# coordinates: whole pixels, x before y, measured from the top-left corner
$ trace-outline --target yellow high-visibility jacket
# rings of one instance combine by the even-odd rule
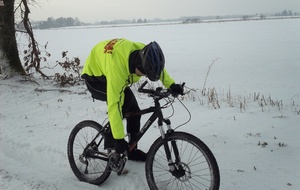
[[[141,43],[137,42],[133,42],[126,39],[111,39],[113,40],[108,40],[98,43],[92,50],[85,63],[82,73],[83,78],[87,80],[97,80],[98,76],[100,78],[104,76],[106,77],[107,85],[107,96],[108,116],[110,123],[111,128],[114,139],[123,139],[125,135],[123,123],[122,107],[124,102],[124,92],[125,88],[133,83],[137,82],[141,77],[134,73],[130,73],[129,66],[129,56],[133,51],[142,49],[145,45]],[[160,79],[165,87],[169,88],[174,81],[169,75],[165,69],[164,69],[160,77]]]

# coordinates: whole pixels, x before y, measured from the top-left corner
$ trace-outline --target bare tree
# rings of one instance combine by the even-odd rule
[[[3,0],[4,6],[2,6],[0,14],[0,21],[1,25],[0,30],[1,37],[0,44],[0,52],[2,52],[3,56],[0,56],[2,67],[9,71],[15,71],[9,74],[15,74],[25,75],[29,73],[32,68],[38,73],[44,78],[49,78],[41,70],[41,60],[46,57],[40,57],[41,52],[38,44],[35,39],[29,17],[30,10],[28,4],[29,0],[19,0],[17,5],[15,5],[15,0]],[[21,22],[25,31],[21,31],[28,34],[29,43],[28,41],[28,49],[24,58],[25,64],[24,62],[25,69],[23,67],[19,57],[18,49],[15,34],[16,36],[15,21],[16,11],[20,12],[21,18]],[[34,3],[36,1],[32,0],[29,2]]]
[[[19,56],[16,40],[15,34],[16,32],[15,27],[14,6],[15,0],[3,0],[0,4],[0,38],[0,51],[2,55],[0,55],[0,59],[1,67],[2,72],[9,72],[9,74],[14,74],[25,75],[26,73],[23,67],[22,66]]]

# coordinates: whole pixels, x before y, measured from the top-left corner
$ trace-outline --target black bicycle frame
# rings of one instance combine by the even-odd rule
[[[133,142],[129,145],[129,151],[131,151],[136,147],[137,143],[142,137],[158,117],[158,127],[162,130],[163,121],[165,124],[170,125],[171,123],[169,119],[165,119],[163,118],[163,114],[160,106],[159,99],[155,99],[155,106],[152,106],[148,108],[133,112],[129,112],[125,114],[124,113],[124,118],[126,118],[138,115],[142,115],[150,113],[153,113],[144,125],[140,130],[137,135]],[[170,163],[171,161],[171,152],[167,142],[165,139],[164,143],[164,147],[166,152],[167,159]],[[175,152],[176,162],[179,162],[178,151],[175,140],[174,143],[172,140],[172,145],[173,149]],[[99,152],[97,153],[103,156],[94,156],[88,155],[93,158],[97,158],[106,161],[109,159]],[[162,137],[162,138],[166,139],[165,136],[163,135],[168,135],[174,131],[172,129],[168,129],[166,134],[162,133],[163,132],[161,130]],[[106,127],[110,127],[108,122],[99,133],[93,140],[92,142],[101,134]],[[102,143],[100,141],[98,144]],[[86,149],[89,147],[87,145]]]
[[[126,118],[138,115],[142,115],[150,113],[153,113],[150,117],[145,123],[138,133],[135,139],[134,139],[135,141],[130,144],[129,147],[129,151],[132,151],[137,144],[137,143],[142,137],[150,127],[157,118],[158,118],[158,124],[161,128],[163,120],[163,116],[160,105],[159,100],[155,100],[155,106],[153,106],[149,108],[134,112],[129,112],[124,115],[124,118]]]
[[[132,142],[129,146],[129,151],[131,151],[136,147],[137,143],[142,137],[150,127],[157,118],[158,118],[158,126],[161,131],[162,129],[163,122],[167,124],[169,126],[171,123],[169,119],[164,119],[163,116],[159,101],[159,99],[155,99],[155,106],[135,112],[130,112],[124,115],[125,118],[130,117],[137,115],[142,115],[154,112],[153,113],[143,126],[138,133],[136,138],[134,142]],[[162,130],[161,132],[162,138],[167,140],[164,140],[164,147],[166,154],[168,162],[170,163],[172,162],[170,149],[168,145],[167,138],[165,138],[165,134],[166,136],[173,132],[173,130],[169,129],[168,129],[166,134],[162,133]],[[175,155],[176,159],[176,163],[180,162],[178,150],[175,140],[171,142]]]

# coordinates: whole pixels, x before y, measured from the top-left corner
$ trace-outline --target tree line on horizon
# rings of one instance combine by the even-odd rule
[[[244,16],[239,15],[217,16],[208,16],[204,17],[200,16],[188,17],[182,17],[175,19],[159,19],[157,18],[153,20],[148,21],[147,19],[143,19],[139,18],[140,19],[124,20],[102,21],[96,22],[92,24],[90,23],[85,23],[80,21],[78,17],[74,18],[70,17],[64,18],[65,17],[60,17],[56,19],[52,17],[47,17],[49,18],[45,21],[33,21],[32,24],[34,29],[46,29],[53,28],[68,27],[72,26],[93,25],[99,25],[120,24],[124,24],[141,23],[171,21],[182,21],[183,23],[194,22],[196,21],[199,22],[203,19],[219,19],[226,18],[243,17],[241,18],[246,19],[259,15],[257,14],[255,15],[242,15]],[[286,10],[286,9],[282,11],[283,12],[272,14],[274,15],[268,15],[269,16],[296,16],[300,15],[300,13],[296,13],[291,10]],[[263,19],[268,16],[264,14],[259,14],[262,20]]]
[[[85,23],[80,21],[76,16],[76,18],[66,17],[68,18],[60,17],[56,19],[52,17],[47,17],[49,18],[45,21],[34,21],[33,20],[32,25],[34,29],[44,29],[55,28],[66,27],[75,26],[90,25],[89,23]],[[104,25],[113,24],[118,24],[137,23],[146,23],[148,22],[147,19],[143,19],[139,18],[140,19],[133,19],[132,21],[126,20],[120,20],[108,21],[104,21],[93,23],[96,24]]]
[[[79,26],[81,25],[81,21],[77,18],[67,17],[68,18],[60,17],[56,19],[55,19],[52,17],[47,17],[49,18],[45,21],[32,22],[33,28],[38,29],[42,29],[55,28],[71,26]]]

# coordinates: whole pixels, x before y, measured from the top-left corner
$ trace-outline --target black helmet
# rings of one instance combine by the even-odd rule
[[[164,55],[158,43],[154,41],[145,46],[140,52],[140,54],[143,70],[142,72],[152,81],[157,81],[160,77],[161,72],[163,71],[165,64],[165,60]]]

